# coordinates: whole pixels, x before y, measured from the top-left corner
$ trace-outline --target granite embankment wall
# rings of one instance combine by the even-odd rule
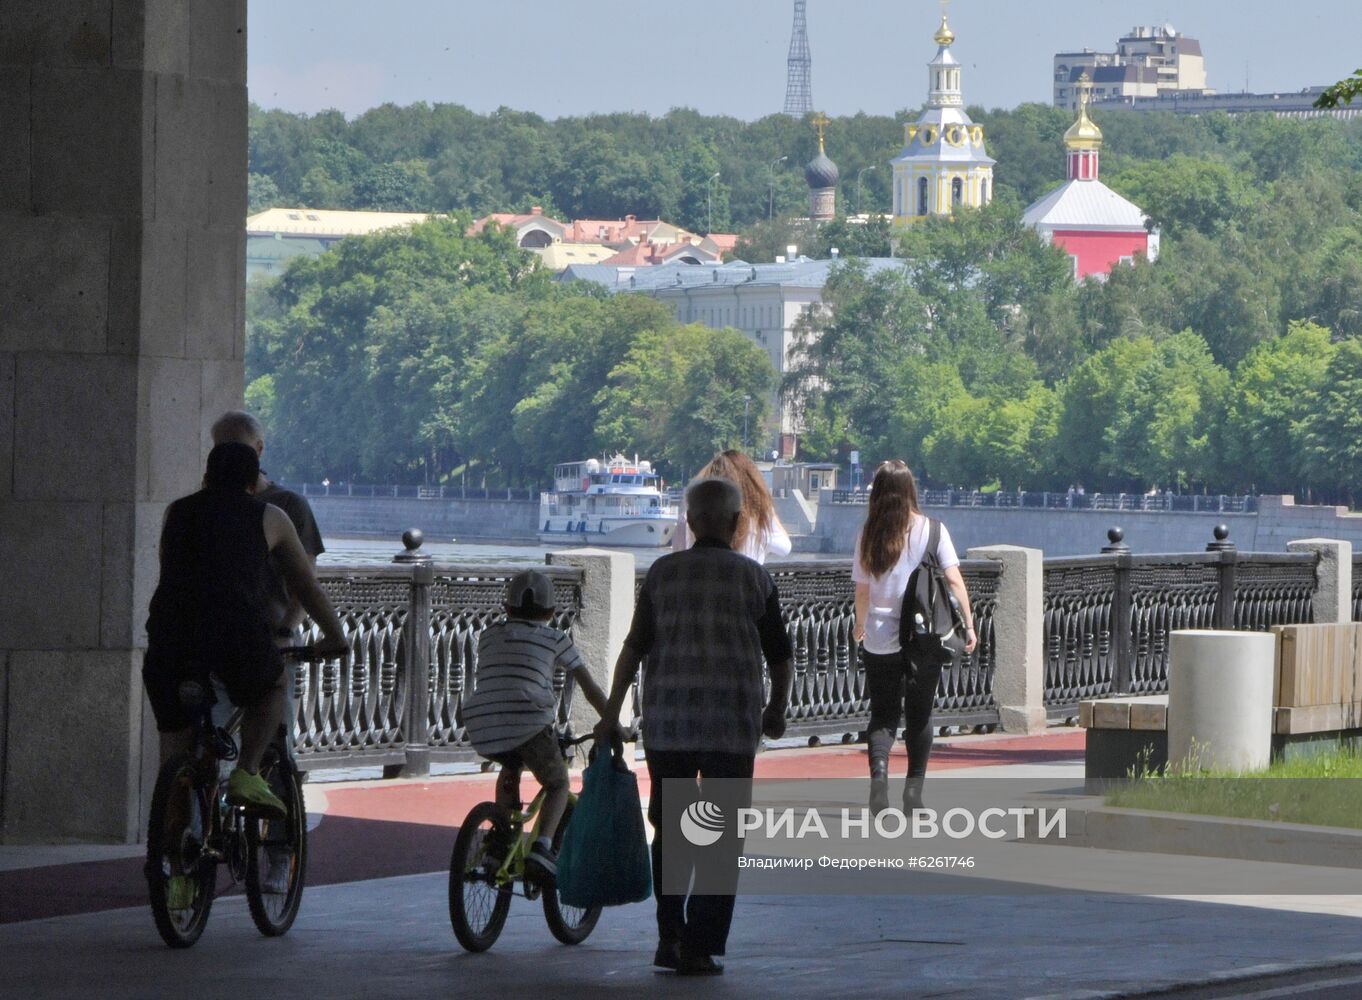
[[[1317,536],[1345,540],[1362,550],[1362,514],[1351,514],[1344,508],[1294,505],[1289,498],[1262,497],[1256,514],[971,508],[928,508],[948,525],[958,550],[1003,543],[1041,549],[1047,556],[1094,555],[1106,544],[1108,528],[1120,526],[1131,549],[1137,553],[1202,551],[1219,523],[1230,526],[1230,539],[1244,551],[1285,551],[1289,541]],[[420,528],[431,540],[465,539],[536,540],[538,509],[537,501],[335,497],[309,497],[324,535],[394,537],[410,527]],[[811,535],[796,539],[796,551],[848,554],[865,515],[865,506],[820,504]],[[804,526],[799,512],[786,501],[779,510],[783,520],[796,532]]]
[[[1214,526],[1223,523],[1230,528],[1230,538],[1242,551],[1286,551],[1288,541],[1317,537],[1345,540],[1362,549],[1362,514],[1354,514],[1341,507],[1297,506],[1289,498],[1261,497],[1257,514],[966,508],[928,508],[928,513],[944,520],[959,551],[984,545],[1007,544],[1040,549],[1048,556],[1096,555],[1107,542],[1107,529],[1117,525],[1125,531],[1125,542],[1137,553],[1199,552],[1212,540]],[[849,554],[865,515],[865,506],[821,504],[815,533],[820,543],[802,545],[801,550]]]
[[[538,501],[514,500],[383,498],[326,496],[308,496],[324,535],[362,537],[370,536],[392,538],[413,527],[421,529],[430,540],[448,541],[452,538],[524,541],[535,541],[539,508]]]

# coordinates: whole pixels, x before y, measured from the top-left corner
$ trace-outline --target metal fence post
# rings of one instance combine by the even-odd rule
[[[1222,630],[1233,630],[1235,626],[1235,594],[1237,571],[1237,549],[1236,544],[1228,540],[1229,528],[1224,524],[1219,524],[1213,529],[1214,540],[1205,547],[1208,552],[1218,553],[1220,560],[1218,568],[1219,588],[1214,615],[1215,628]]]
[[[1132,689],[1133,636],[1132,631],[1133,599],[1132,594],[1132,559],[1129,547],[1124,541],[1124,531],[1119,527],[1113,527],[1108,532],[1109,544],[1103,547],[1102,552],[1113,556],[1113,576],[1114,584],[1111,615],[1112,649],[1114,656],[1112,690],[1113,694],[1128,694]]]
[[[433,574],[432,557],[418,552],[423,540],[423,533],[418,529],[410,529],[401,536],[406,550],[394,557],[393,562],[411,567],[409,602],[406,620],[403,627],[403,662],[399,665],[407,686],[402,723],[405,739],[405,763],[384,770],[387,777],[426,777],[430,774],[429,748],[430,674],[431,652],[430,632]]]

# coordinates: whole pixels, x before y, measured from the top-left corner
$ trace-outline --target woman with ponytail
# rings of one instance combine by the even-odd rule
[[[915,662],[899,642],[901,606],[908,580],[923,559],[929,538],[929,519],[920,512],[914,476],[905,462],[895,460],[879,465],[871,487],[867,518],[855,542],[852,571],[855,588],[855,639],[860,643],[870,702],[869,731],[870,809],[877,813],[888,807],[888,759],[899,724],[906,717],[905,739],[908,755],[908,769],[903,798],[905,814],[922,805],[922,787],[932,744],[932,710],[942,668],[939,664]],[[977,643],[969,599],[952,539],[942,524],[936,554],[953,597],[958,602],[966,633],[966,652],[972,652]]]

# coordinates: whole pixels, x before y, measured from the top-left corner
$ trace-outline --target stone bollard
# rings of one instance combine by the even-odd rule
[[[1048,723],[1044,703],[1045,671],[1043,632],[1043,554],[1042,550],[1006,545],[970,548],[966,558],[994,560],[1002,564],[994,621],[995,661],[993,689],[1003,731],[1028,734],[1043,731]]]
[[[1318,558],[1316,569],[1316,589],[1312,604],[1314,624],[1349,624],[1352,620],[1352,544],[1347,541],[1319,538],[1311,538],[1288,542],[1287,549],[1293,552],[1315,552]]]
[[[424,778],[430,774],[430,710],[432,653],[430,631],[432,588],[434,573],[431,556],[419,551],[424,539],[421,529],[412,528],[402,534],[404,551],[393,556],[392,563],[411,567],[408,614],[404,625],[402,645],[403,659],[400,668],[406,680],[406,698],[402,714],[402,722],[406,743],[404,764],[385,766],[384,777]]]
[[[1250,771],[1266,769],[1270,759],[1272,730],[1276,639],[1265,633],[1210,630],[1179,630],[1171,633],[1169,662],[1168,757],[1170,769]]]
[[[583,571],[582,609],[574,640],[594,678],[608,695],[610,689],[614,666],[629,630],[633,615],[636,572],[634,558],[630,553],[590,548],[551,551],[545,558],[548,565],[577,567]],[[594,710],[579,693],[572,705],[571,721],[574,732],[582,736],[594,728],[597,718]],[[625,717],[620,721],[627,725],[633,719]]]

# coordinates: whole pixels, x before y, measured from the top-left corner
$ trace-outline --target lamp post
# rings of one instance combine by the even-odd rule
[[[712,220],[713,182],[720,177],[720,172],[716,171],[707,179],[707,235],[713,231]]]
[[[751,396],[745,394],[743,398],[744,404],[744,426],[742,442],[743,451],[746,452],[748,449],[748,415]]]
[[[773,218],[773,194],[774,172],[775,166],[789,159],[787,154],[771,161],[768,165],[768,222]]]
[[[863,176],[865,172],[876,169],[876,165],[873,164],[862,168],[858,171],[857,178],[857,200],[856,204],[857,210],[857,215],[861,215],[862,182]]]

